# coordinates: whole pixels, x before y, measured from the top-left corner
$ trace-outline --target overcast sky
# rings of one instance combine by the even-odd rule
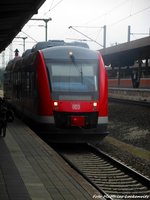
[[[148,34],[150,30],[150,0],[47,0],[39,10],[38,14],[33,16],[33,18],[52,18],[52,21],[48,21],[48,39],[62,39],[71,42],[71,39],[82,40],[89,39],[80,34],[75,30],[67,28],[70,26],[74,27],[77,30],[91,38],[102,45],[103,43],[103,26],[106,25],[107,29],[107,47],[115,44],[116,43],[120,43],[127,42],[127,33],[128,25],[131,25],[131,33],[143,33]],[[45,25],[43,21],[29,21],[18,35],[22,37],[28,37],[26,40],[26,48],[30,48],[38,41],[45,41],[45,27],[40,25]],[[23,41],[19,39],[14,39],[12,50],[18,48],[21,54],[23,50]],[[92,49],[101,49],[102,47],[91,41],[86,41]],[[144,37],[149,35],[137,35],[133,34],[135,35],[131,35],[131,40],[133,40]]]

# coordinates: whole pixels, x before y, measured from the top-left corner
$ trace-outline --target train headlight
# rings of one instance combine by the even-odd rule
[[[97,107],[97,102],[93,102],[93,107]]]
[[[96,111],[97,110],[97,106],[98,106],[97,102],[93,102],[93,110]]]
[[[72,57],[73,56],[73,52],[71,51],[69,51],[69,56]]]
[[[54,101],[54,107],[58,107],[58,102]]]
[[[69,55],[71,60],[74,61],[74,56],[72,51],[69,51]]]

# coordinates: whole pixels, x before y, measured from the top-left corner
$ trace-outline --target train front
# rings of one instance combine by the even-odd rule
[[[49,82],[51,103],[52,115],[53,120],[56,131],[50,136],[52,140],[60,142],[86,142],[99,141],[107,135],[108,112],[107,107],[108,107],[107,88],[107,77],[104,65],[101,57],[98,52],[83,48],[77,47],[52,47],[54,48],[43,49],[42,52],[45,62],[47,70]]]

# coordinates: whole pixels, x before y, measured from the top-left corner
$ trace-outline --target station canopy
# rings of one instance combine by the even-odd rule
[[[133,65],[135,61],[139,60],[150,59],[150,36],[147,37],[139,39],[129,42],[120,44],[115,46],[109,47],[105,49],[101,49],[100,51],[103,57],[105,65],[107,65],[107,66],[111,64],[112,67],[118,67],[131,66]]]
[[[21,30],[25,24],[29,21],[34,14],[37,14],[38,10],[45,1],[46,0],[1,0],[0,3],[0,53],[10,44],[15,37]]]

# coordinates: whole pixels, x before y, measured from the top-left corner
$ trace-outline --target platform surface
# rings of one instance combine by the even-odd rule
[[[72,200],[76,199],[80,200],[89,199],[93,199],[93,197],[100,195],[97,191],[93,188],[64,161],[51,147],[44,142],[29,128],[23,123],[17,119],[12,123],[8,124],[7,132],[5,138],[0,137],[0,200],[63,200]]]
[[[113,87],[109,87],[109,97],[112,98],[120,99],[129,100],[140,102],[145,102],[150,103],[150,89],[138,88],[121,88]]]

